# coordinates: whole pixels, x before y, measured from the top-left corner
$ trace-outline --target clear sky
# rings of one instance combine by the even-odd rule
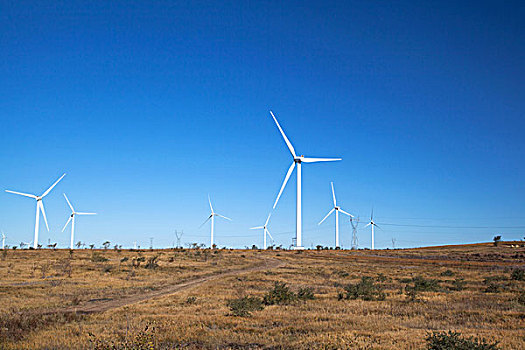
[[[70,232],[60,232],[70,213],[62,194],[66,193],[78,211],[96,211],[98,216],[77,218],[76,239],[99,246],[105,240],[131,247],[135,240],[144,248],[154,236],[154,247],[173,245],[175,229],[184,230],[183,243],[209,243],[209,225],[198,228],[210,213],[206,197],[210,194],[216,210],[234,221],[216,220],[216,241],[219,246],[262,246],[262,232],[247,229],[264,223],[292,159],[268,112],[272,108],[298,153],[310,156],[341,156],[342,162],[303,165],[304,246],[334,245],[334,218],[316,226],[331,207],[330,181],[334,181],[340,207],[366,220],[373,206],[377,223],[384,228],[376,233],[376,248],[391,247],[393,237],[398,247],[489,241],[498,233],[508,240],[525,237],[525,3],[521,1],[338,1],[234,1],[1,1],[0,8],[0,224],[9,244],[33,240],[35,202],[31,199],[6,193],[4,189],[40,194],[65,171],[67,175],[44,201],[51,232],[41,225],[41,241],[67,246]],[[295,177],[292,177],[269,224],[277,245],[289,246],[295,230]],[[341,223],[342,246],[350,247],[351,231],[347,220]],[[361,228],[358,233],[360,247],[370,245],[370,230]]]

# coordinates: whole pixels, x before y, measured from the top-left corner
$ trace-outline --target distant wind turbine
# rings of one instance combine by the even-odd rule
[[[213,248],[214,244],[214,217],[217,216],[231,221],[233,220],[229,218],[214,212],[211,201],[210,197],[208,195],[210,209],[211,211],[210,215],[203,223],[200,227],[202,227],[207,221],[211,219],[211,231],[210,248]]]
[[[71,210],[71,214],[69,218],[63,228],[62,231],[63,232],[71,220],[71,232],[70,245],[70,249],[74,249],[74,238],[75,220],[75,216],[78,215],[96,215],[96,213],[82,212],[75,212],[75,211],[72,205],[68,199],[65,193],[64,192],[64,197]]]
[[[302,176],[301,167],[302,163],[312,163],[319,162],[338,161],[342,158],[309,158],[302,156],[297,156],[294,148],[281,127],[272,111],[269,111],[278,128],[293,158],[293,162],[289,168],[273,207],[275,209],[279,199],[296,165],[297,167],[297,181],[296,204],[296,245],[293,249],[305,249],[302,245],[302,223],[301,200],[302,196],[301,184]]]
[[[328,213],[318,224],[319,225],[323,222],[335,211],[335,247],[338,248],[340,247],[339,240],[339,212],[349,216],[351,219],[354,216],[350,214],[343,210],[338,206],[337,205],[333,182],[331,182],[331,186],[333,199],[333,204],[334,206]]]
[[[264,238],[263,239],[263,243],[264,249],[267,249],[267,235],[269,235],[273,242],[273,238],[270,233],[267,227],[268,225],[269,220],[271,216],[271,212],[268,216],[266,221],[264,225],[250,228],[251,229],[263,229],[263,234]]]
[[[371,226],[371,250],[374,250],[374,227],[376,227],[380,228],[373,220],[373,208],[372,210],[370,220],[370,221],[365,227]]]
[[[39,222],[40,212],[41,210],[46,226],[46,227],[49,232],[49,229],[45,212],[42,200],[58,183],[66,174],[64,174],[40,196],[29,194],[8,190],[5,191],[7,192],[20,195],[28,197],[35,199],[37,203],[36,212],[35,228],[34,237],[34,248],[37,249],[38,247]]]
[[[5,249],[5,239],[6,237],[3,231],[2,232],[2,250]]]

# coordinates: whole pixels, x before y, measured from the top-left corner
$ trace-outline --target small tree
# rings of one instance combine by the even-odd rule
[[[493,238],[494,246],[498,246],[498,245],[501,240],[502,236],[501,235],[497,235],[499,236],[496,236]]]
[[[94,244],[90,244],[89,246],[91,250],[93,250],[95,246]]]
[[[106,251],[110,245],[110,242],[108,241],[105,242],[101,245],[103,246]]]

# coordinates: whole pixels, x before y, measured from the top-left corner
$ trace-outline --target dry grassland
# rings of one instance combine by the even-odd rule
[[[482,337],[490,341],[498,341],[500,349],[525,349],[525,284],[518,270],[525,266],[525,248],[501,244],[497,247],[490,245],[454,246],[404,250],[359,251],[327,250],[320,251],[192,250],[131,251],[101,250],[12,250],[4,251],[0,261],[0,349],[148,349],[424,349],[426,336],[432,331],[455,330],[466,336]],[[296,300],[286,304],[267,305],[261,310],[251,311],[251,316],[233,316],[227,300],[245,297],[263,298],[276,282],[285,282],[292,292],[312,288],[315,299]],[[368,275],[368,286],[380,293],[370,298],[362,294],[347,286],[356,284]]]

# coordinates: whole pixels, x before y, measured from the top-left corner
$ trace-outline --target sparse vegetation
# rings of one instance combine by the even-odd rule
[[[525,279],[525,269],[524,269],[517,268],[513,270],[511,274],[511,279],[513,280],[520,281],[524,281]]]
[[[441,332],[429,334],[426,339],[427,343],[427,349],[430,350],[495,350],[499,349],[497,346],[498,342],[491,343],[482,338],[466,337],[461,337],[461,333],[450,331],[446,332]]]
[[[285,304],[289,304],[297,300],[297,297],[295,293],[293,293],[285,283],[278,281],[274,283],[274,287],[264,296],[263,301],[264,305]]]
[[[227,301],[227,305],[230,309],[231,315],[235,316],[244,317],[251,316],[251,313],[255,311],[259,311],[264,309],[264,305],[261,299],[257,297],[248,297],[246,296],[241,298],[231,299]]]
[[[462,334],[458,338],[480,337],[501,341],[501,349],[519,349],[524,342],[519,332],[525,300],[522,281],[513,278],[515,268],[525,263],[524,248],[501,244],[496,248],[489,243],[483,246],[385,250],[368,251],[364,250],[306,250],[300,254],[286,250],[221,250],[217,252],[199,247],[200,257],[191,250],[76,250],[70,259],[69,249],[45,250],[9,250],[7,258],[0,261],[0,294],[1,302],[0,349],[15,349],[90,349],[140,349],[142,345],[158,348],[213,349],[285,348],[290,349],[426,349],[425,329],[452,329]],[[83,310],[116,304],[134,296],[146,299],[86,317],[80,316]],[[241,272],[221,277],[222,272],[260,266],[260,270]],[[499,293],[482,293],[491,283],[500,286]],[[347,298],[345,285],[360,285],[350,290],[359,297]],[[381,294],[367,293],[370,284],[388,300],[383,303]],[[174,288],[166,295],[162,290],[180,284],[181,289]],[[151,261],[158,263],[158,268],[144,268]],[[17,324],[21,323],[19,336],[15,328],[4,326]],[[201,283],[191,282],[201,278],[215,278]],[[442,275],[447,269],[454,272],[454,277]],[[278,268],[271,267],[276,261],[284,264]],[[417,302],[409,303],[412,291]],[[248,312],[251,316],[232,316]],[[262,310],[257,306],[256,298],[261,302]],[[344,301],[337,301],[338,293]],[[239,313],[230,309],[230,303]],[[141,342],[141,336],[150,340]]]
[[[345,293],[341,298],[341,294],[339,297],[341,299],[357,299],[359,298],[366,301],[381,300],[385,300],[386,296],[382,288],[379,284],[375,283],[372,277],[367,276],[363,276],[359,282],[354,284],[349,284],[344,287]]]

